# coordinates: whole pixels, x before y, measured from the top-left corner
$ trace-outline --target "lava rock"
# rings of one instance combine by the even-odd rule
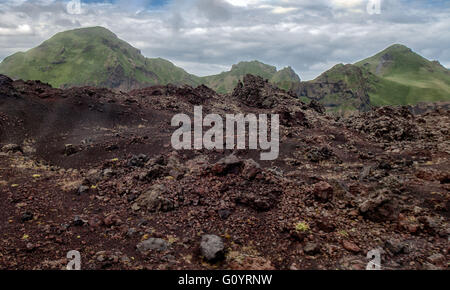
[[[344,249],[345,249],[351,252],[355,253],[359,253],[361,250],[357,245],[350,241],[344,240],[342,244],[343,244]]]
[[[85,221],[78,216],[75,216],[73,222],[71,223],[75,226],[82,226],[87,222]]]
[[[219,212],[218,213],[221,219],[225,220],[226,219],[231,215],[231,211],[227,209],[221,209],[217,211]]]
[[[165,212],[170,211],[174,209],[174,202],[169,199],[164,197],[165,192],[166,194],[166,189],[163,185],[155,184],[147,191],[140,195],[138,199],[136,200],[136,204],[141,207],[146,207],[148,211],[153,212],[157,211],[161,211]]]
[[[324,217],[320,219],[316,222],[318,228],[323,231],[329,233],[334,231],[335,229],[335,227],[329,218]]]
[[[109,168],[107,168],[103,170],[102,173],[103,178],[107,178],[108,179],[114,176],[115,175],[115,171],[114,173],[113,169]]]
[[[10,78],[4,75],[0,74],[0,86],[9,85],[14,81]]]
[[[386,191],[382,191],[363,201],[359,206],[359,210],[363,216],[370,220],[377,222],[387,221],[388,220],[392,221],[398,219],[398,205],[396,201],[392,199]]]
[[[262,171],[261,167],[257,162],[252,159],[248,159],[244,161],[244,167],[242,171],[243,176],[247,179],[250,180],[254,179],[256,175],[260,173]]]
[[[235,202],[249,207],[255,210],[260,212],[267,211],[273,208],[277,205],[280,194],[281,196],[281,191],[273,190],[268,192],[261,192],[257,193],[251,192],[243,192],[237,195],[235,199]]]
[[[144,253],[145,253],[150,250],[163,251],[167,250],[169,245],[166,241],[160,238],[150,238],[137,244],[137,248],[139,252]]]
[[[437,264],[444,263],[446,260],[445,256],[439,253],[437,253],[432,255],[427,258],[428,261],[434,264]]]
[[[85,194],[83,193],[88,193],[90,189],[90,187],[85,185],[81,185],[78,189],[77,193],[79,194],[77,195]]]
[[[326,182],[322,181],[322,182],[317,183],[314,185],[314,189],[313,191],[315,198],[321,201],[326,202],[331,200],[333,195],[333,187],[329,184]]]
[[[166,170],[164,166],[157,164],[153,164],[148,170],[140,175],[139,176],[139,180],[141,181],[150,182],[162,176],[166,173]]]
[[[221,159],[216,163],[213,165],[212,169],[211,169],[214,174],[219,175],[225,175],[231,173],[239,174],[241,167],[243,163],[240,159],[233,154],[230,155],[225,157]]]
[[[216,261],[222,259],[224,256],[224,244],[221,238],[215,235],[203,235],[202,238],[200,246],[201,252],[204,258],[208,261]]]
[[[325,107],[322,104],[315,100],[311,100],[311,102],[309,104],[309,108],[313,109],[315,111],[320,114],[324,114],[326,111]]]
[[[66,156],[70,156],[77,153],[80,150],[77,148],[72,144],[66,144],[65,146],[64,153]]]
[[[314,255],[320,252],[320,249],[318,244],[313,242],[308,242],[303,249],[304,253],[308,255]]]
[[[22,215],[21,220],[23,222],[24,222],[32,220],[34,216],[33,213],[29,212],[26,212]]]
[[[143,154],[138,154],[140,155],[133,155],[131,159],[128,161],[127,165],[131,167],[143,167],[149,159],[147,155]]]
[[[23,151],[20,145],[14,144],[7,144],[2,147],[2,152],[9,153],[22,152],[23,154]]]
[[[390,239],[385,242],[385,248],[391,252],[392,254],[396,255],[406,251],[407,245],[401,242],[400,240],[396,239]]]

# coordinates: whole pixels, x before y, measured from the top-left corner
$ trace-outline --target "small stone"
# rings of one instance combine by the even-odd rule
[[[23,222],[24,222],[32,220],[34,216],[33,213],[29,212],[26,212],[22,215],[21,220]]]
[[[314,186],[314,190],[313,190],[315,198],[321,201],[326,202],[332,199],[333,193],[333,189],[331,185],[326,182],[322,182],[324,181],[317,183]]]
[[[7,144],[2,147],[2,151],[7,153],[12,152],[12,153],[19,152],[23,152],[21,146],[20,146],[16,144]]]
[[[131,208],[133,211],[137,211],[140,210],[140,206],[136,203],[132,204]]]
[[[445,262],[446,259],[445,259],[444,255],[440,254],[441,253],[438,253],[434,254],[428,257],[427,260],[434,264],[439,264]]]
[[[231,211],[227,209],[222,209],[218,211],[218,213],[221,219],[226,219],[231,215]]]
[[[357,245],[350,241],[345,240],[344,242],[343,240],[343,246],[345,249],[354,253],[357,253],[361,251],[361,250]]]
[[[392,254],[396,255],[401,253],[405,251],[406,245],[399,240],[395,239],[391,239],[385,242],[385,244],[386,249],[388,249]]]
[[[137,207],[146,207],[148,211],[152,212],[159,211],[166,212],[170,211],[174,209],[174,202],[168,199],[163,195],[167,193],[167,189],[163,185],[155,184],[147,191],[140,195],[137,201]],[[133,210],[135,210],[136,206],[134,206]]]
[[[27,243],[26,246],[26,247],[28,251],[32,251],[37,248],[36,247],[35,245],[31,243]]]
[[[112,178],[110,177],[114,176],[115,173],[114,172],[111,168],[106,168],[108,169],[104,169],[102,173],[103,177],[106,178]]]
[[[138,154],[140,155],[133,155],[131,159],[129,160],[127,165],[130,167],[143,167],[149,159],[147,155],[143,154]]]
[[[242,171],[243,176],[248,179],[250,180],[254,179],[257,174],[261,172],[261,167],[257,162],[252,159],[248,159],[244,161],[244,168]]]
[[[142,253],[144,253],[150,250],[154,250],[161,251],[167,250],[168,246],[168,243],[164,240],[160,238],[151,238],[141,242],[137,245],[137,249]]]
[[[104,218],[103,222],[105,226],[110,227],[114,225],[120,225],[122,222],[119,217],[115,214],[111,214]]]
[[[78,195],[80,195],[86,193],[90,190],[90,187],[85,185],[81,185],[78,189],[78,193],[77,191]]]
[[[202,238],[200,246],[201,252],[201,253],[207,261],[214,261],[222,259],[224,256],[224,244],[221,238],[216,235],[203,235]]]
[[[428,262],[425,262],[423,265],[423,269],[426,270],[441,270],[441,268],[434,265]]]
[[[98,262],[102,262],[106,260],[105,259],[106,251],[99,251],[101,252],[97,252],[96,255],[95,253],[96,259]]]
[[[240,159],[233,154],[230,155],[225,157],[221,159],[215,164],[213,166],[211,169],[212,172],[217,175],[225,175],[229,173],[238,173],[243,163]]]
[[[85,223],[85,221],[78,216],[75,216],[72,224],[75,226],[83,226]]]
[[[66,144],[65,146],[64,153],[66,156],[70,156],[78,152],[78,149],[72,144]]]
[[[129,237],[130,237],[136,234],[137,230],[134,228],[129,228],[126,235]]]
[[[303,250],[307,255],[313,255],[317,254],[320,250],[318,244],[313,242],[307,242]]]

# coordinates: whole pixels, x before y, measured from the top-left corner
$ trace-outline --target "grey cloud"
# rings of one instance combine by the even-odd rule
[[[303,79],[310,79],[337,63],[350,63],[369,56],[394,43],[403,43],[428,58],[440,60],[443,65],[450,65],[450,7],[423,6],[423,1],[406,2],[399,0],[383,0],[382,15],[368,15],[364,10],[364,5],[360,5],[359,12],[333,6],[332,0],[305,0],[263,1],[247,7],[235,7],[225,0],[172,0],[171,4],[161,9],[136,13],[137,5],[125,10],[123,5],[84,4],[84,13],[80,15],[68,15],[62,2],[36,2],[29,1],[19,5],[0,4],[0,10],[4,11],[0,21],[0,27],[14,29],[21,25],[29,25],[32,31],[26,35],[0,35],[0,59],[19,50],[33,47],[57,32],[75,27],[101,25],[110,29],[123,39],[138,47],[147,57],[162,57],[173,61],[193,73],[204,75],[219,72],[242,60],[260,60],[281,67],[291,65]],[[294,10],[273,8],[298,8]]]
[[[218,21],[224,21],[229,20],[232,16],[232,11],[231,13],[232,6],[226,2],[222,0],[198,0],[196,3],[197,8],[202,15],[206,16],[209,20]]]

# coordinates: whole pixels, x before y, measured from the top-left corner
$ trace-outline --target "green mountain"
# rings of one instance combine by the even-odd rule
[[[124,90],[129,90],[158,84],[163,85],[170,83],[179,85],[186,84],[193,86],[204,84],[221,93],[230,93],[244,76],[248,74],[257,75],[286,90],[290,89],[305,101],[313,99],[318,100],[333,111],[368,110],[373,106],[388,105],[414,105],[421,102],[450,101],[450,71],[435,61],[429,61],[402,45],[394,45],[371,57],[354,64],[338,64],[312,81],[301,82],[299,76],[289,67],[278,71],[276,67],[256,61],[241,62],[232,66],[231,70],[217,75],[201,77],[190,74],[166,60],[159,58],[145,58],[140,51],[119,38],[113,32],[101,27],[91,27],[62,32],[57,34],[37,47],[25,52],[19,52],[4,59],[0,66],[0,73],[11,77],[27,80],[39,80],[50,84],[55,87],[64,87],[89,85]]]
[[[343,112],[353,110],[367,111],[372,107],[368,91],[377,83],[378,78],[369,72],[356,66],[348,64],[346,65],[338,64],[312,81],[302,82],[299,84],[294,85],[292,89],[299,98],[306,102],[312,99],[318,101],[331,110],[337,112]]]
[[[217,75],[203,78],[190,74],[166,60],[159,58],[145,58],[140,51],[119,38],[112,32],[102,27],[91,27],[62,32],[57,34],[37,47],[25,52],[20,52],[6,58],[0,65],[0,74],[4,74],[16,79],[33,80],[39,80],[50,84],[54,87],[65,87],[89,85],[124,90],[129,90],[158,84],[163,85],[170,83],[175,84],[186,84],[194,86],[202,84],[208,85],[222,93],[231,93],[238,81],[242,79],[247,74],[252,74],[264,77],[285,88],[289,88],[292,82],[300,82],[299,76],[289,67],[279,71],[274,67],[256,61],[250,62],[243,62],[233,66],[231,71]]]
[[[288,67],[281,70],[277,71],[276,67],[262,63],[258,61],[252,61],[248,62],[241,62],[232,66],[230,71],[220,73],[220,74],[211,76],[203,77],[202,82],[213,89],[220,93],[228,93],[233,91],[240,79],[242,81],[245,75],[250,74],[262,77],[269,80],[271,83],[275,84],[284,89],[290,89],[293,83],[299,83],[301,78],[294,72],[292,68]]]
[[[373,106],[392,105],[414,105],[421,102],[450,101],[450,71],[435,61],[430,61],[415,53],[405,46],[396,44],[371,57],[354,64],[339,64],[324,73],[314,80],[295,85],[292,89],[298,96],[306,101],[312,99],[318,100],[333,111],[368,110]]]
[[[143,56],[140,51],[119,38],[113,32],[101,27],[92,27],[62,32],[57,34],[37,47],[25,52],[20,52],[6,58],[0,65],[0,73],[5,74],[13,78],[40,80],[48,83],[55,87],[64,87],[86,85],[105,87],[125,90],[157,84],[165,84],[169,83],[199,85],[199,78],[190,74],[166,60],[159,58],[150,59]]]
[[[375,105],[397,105],[416,104],[419,102],[425,102],[446,101],[450,100],[450,71],[444,67],[437,61],[430,61],[415,53],[409,48],[405,46],[396,44],[379,53],[374,56],[359,62],[354,65],[364,68],[381,79],[381,80],[370,93],[371,102]]]

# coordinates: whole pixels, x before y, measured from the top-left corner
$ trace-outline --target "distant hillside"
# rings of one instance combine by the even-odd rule
[[[354,110],[367,111],[372,107],[368,93],[371,87],[378,81],[376,76],[356,66],[339,64],[324,73],[314,80],[305,82],[295,85],[292,89],[298,97],[305,101],[313,99],[318,101],[333,111],[343,111]]]
[[[272,83],[278,85],[278,86],[287,90],[291,88],[292,84],[301,82],[299,77],[290,66],[281,70],[277,71],[276,67],[262,63],[258,61],[251,61],[249,62],[241,62],[232,66],[231,70],[217,75],[209,76],[202,78],[203,83],[221,93],[228,93],[233,91],[240,79],[242,81],[245,75],[250,74],[262,77],[269,80]]]
[[[55,87],[64,87],[86,85],[126,90],[157,84],[165,84],[169,83],[194,85],[199,84],[199,78],[190,74],[166,60],[160,58],[150,59],[143,56],[140,51],[119,38],[113,32],[101,27],[91,27],[62,32],[57,34],[37,47],[25,52],[20,52],[6,58],[0,65],[0,72],[14,78],[19,78],[27,80],[40,80],[48,83]]]
[[[62,32],[57,34],[37,47],[25,52],[19,52],[4,59],[0,66],[0,74],[4,74],[16,79],[39,80],[50,84],[54,87],[91,86],[104,87],[126,91],[147,86],[168,84],[197,86],[203,83],[220,93],[231,93],[238,83],[245,75],[250,74],[262,77],[281,88],[292,91],[299,97],[306,101],[313,99],[319,101],[333,111],[342,112],[353,110],[368,111],[372,106],[391,105],[413,105],[422,102],[450,101],[450,71],[435,61],[429,61],[405,46],[396,44],[371,57],[354,64],[338,64],[312,81],[301,82],[299,77],[290,66],[278,71],[276,67],[256,61],[241,62],[232,66],[231,70],[213,76],[199,77],[188,73],[167,60],[159,58],[145,58],[139,50],[119,38],[115,34],[103,27],[91,27]]]
[[[33,80],[39,80],[50,84],[54,87],[89,86],[104,87],[128,91],[134,89],[158,84],[163,85],[170,83],[177,85],[187,84],[193,86],[204,84],[222,93],[231,93],[238,81],[248,74],[254,74],[268,79],[275,84],[288,89],[292,83],[300,82],[300,77],[289,67],[279,71],[275,67],[255,61],[251,62],[242,62],[232,67],[231,71],[212,76],[200,78],[187,72],[168,61],[160,58],[145,58],[140,51],[118,37],[106,28],[100,27],[91,27],[62,32],[57,34],[37,47],[25,52],[19,52],[6,58],[0,65],[0,73],[16,79]]]
[[[375,105],[400,105],[415,104],[421,102],[425,102],[446,101],[450,100],[450,71],[441,65],[436,61],[430,61],[415,53],[409,48],[405,46],[396,44],[379,53],[374,56],[356,63],[355,65],[364,68],[382,79],[374,88],[370,93],[371,102]]]
[[[333,111],[361,110],[365,111],[373,106],[392,105],[413,105],[422,102],[450,101],[450,71],[435,61],[430,61],[422,57],[403,45],[396,44],[369,58],[353,64],[339,64],[324,73],[314,80],[298,84],[293,87],[295,94],[305,100],[314,99],[319,101]]]

